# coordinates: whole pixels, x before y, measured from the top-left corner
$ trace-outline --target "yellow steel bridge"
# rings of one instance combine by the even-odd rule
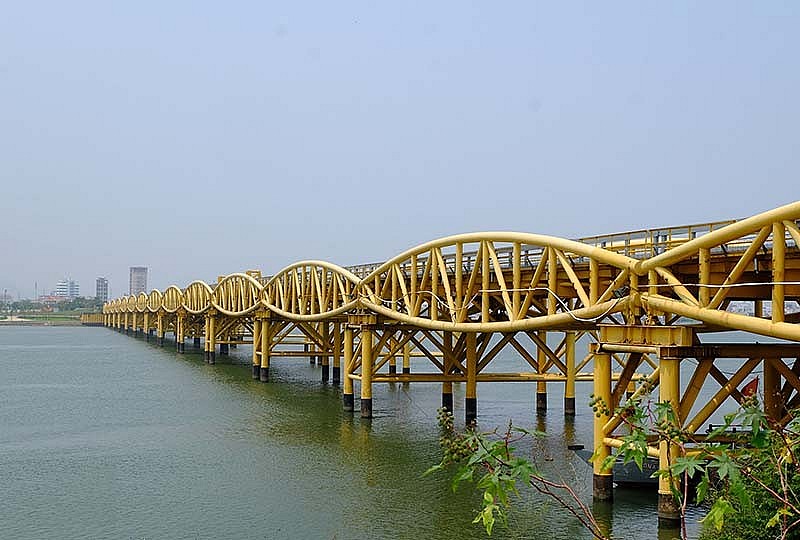
[[[532,381],[537,383],[537,409],[546,409],[547,383],[565,384],[565,414],[575,414],[575,381],[593,381],[594,394],[611,406],[595,418],[595,497],[611,497],[611,471],[601,469],[602,459],[622,444],[616,433],[623,421],[613,411],[633,394],[657,388],[660,400],[671,402],[683,427],[696,433],[727,398],[744,399],[738,388],[756,370],[763,371],[763,399],[766,412],[778,421],[800,402],[800,309],[800,201],[743,220],[644,230],[572,240],[527,233],[485,232],[452,236],[422,244],[385,262],[344,268],[328,262],[312,260],[298,262],[267,278],[255,270],[218,277],[216,283],[194,281],[183,289],[176,286],[108,301],[98,322],[122,330],[156,336],[162,344],[167,333],[172,333],[181,352],[186,338],[203,339],[207,361],[214,362],[217,351],[225,355],[232,344],[252,343],[253,377],[268,382],[270,362],[280,356],[308,356],[321,360],[323,380],[342,384],[344,409],[353,411],[355,387],[359,385],[361,416],[372,417],[372,385],[381,382],[433,382],[441,384],[443,406],[452,408],[452,383],[466,383],[466,421],[477,416],[477,382]],[[486,370],[500,352],[511,347],[531,366],[527,372],[499,373]],[[716,343],[699,335],[731,330],[783,340],[769,343]],[[587,335],[593,342],[586,356],[576,357],[576,340]],[[712,399],[698,404],[700,391],[706,384],[718,389]],[[690,380],[681,381],[681,361],[693,358]],[[668,514],[669,486],[664,479],[658,489],[665,499],[663,513]],[[667,450],[663,444],[649,450],[666,464]],[[740,357],[732,374],[719,364]],[[303,344],[306,350],[288,349],[286,344]]]

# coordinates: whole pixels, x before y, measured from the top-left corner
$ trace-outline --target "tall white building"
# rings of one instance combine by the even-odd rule
[[[148,267],[130,267],[129,295],[135,295],[141,292],[147,292],[147,279]]]
[[[69,278],[65,278],[57,282],[54,296],[71,300],[77,298],[79,295],[79,284],[75,281]]]

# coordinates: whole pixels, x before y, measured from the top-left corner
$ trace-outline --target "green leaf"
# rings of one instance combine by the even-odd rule
[[[422,477],[425,477],[433,473],[444,469],[444,467],[441,462],[440,464],[435,465],[426,470],[422,475]]]
[[[734,512],[733,506],[724,498],[720,496],[714,503],[705,518],[700,521],[703,523],[712,525],[718,532],[722,529],[726,516]]]
[[[781,507],[777,511],[770,519],[767,523],[767,528],[773,527],[779,524],[784,516],[791,516],[792,512],[785,507]]]
[[[701,479],[696,488],[696,501],[698,505],[702,503],[705,499],[707,495],[709,487],[709,478],[708,474],[705,470]]]
[[[459,484],[463,481],[471,481],[473,477],[473,469],[468,466],[462,466],[453,478],[451,484],[451,488],[454,493],[457,489]]]
[[[495,505],[491,504],[487,506],[480,512],[478,514],[473,521],[473,523],[477,523],[482,522],[485,528],[487,535],[491,536],[492,531],[495,521],[494,512],[497,508]]]
[[[683,456],[677,456],[671,466],[673,475],[677,476],[686,473],[691,478],[693,478],[695,473],[703,472],[705,467],[705,461],[697,457]]]

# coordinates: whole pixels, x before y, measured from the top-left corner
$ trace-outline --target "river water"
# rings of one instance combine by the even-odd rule
[[[453,494],[447,475],[420,476],[440,459],[436,411],[441,398],[438,384],[376,385],[374,395],[375,419],[367,421],[342,411],[339,389],[320,383],[320,369],[304,359],[275,359],[271,368],[271,384],[251,381],[249,347],[239,347],[210,367],[188,343],[185,355],[104,328],[4,327],[0,329],[0,461],[3,491],[0,497],[0,538],[245,539],[485,539],[483,531],[471,522],[480,504],[480,495],[463,487]],[[518,426],[546,430],[547,437],[518,447],[519,452],[535,459],[551,478],[561,478],[575,486],[582,498],[591,504],[591,469],[565,448],[567,443],[591,444],[592,413],[586,406],[591,385],[578,384],[578,416],[568,424],[563,418],[561,389],[551,388],[549,414],[539,419],[533,412],[535,385],[516,383],[478,385],[480,428],[504,427],[510,418]],[[508,529],[498,528],[492,537],[559,539],[591,538],[561,509],[525,489],[511,511]],[[594,508],[616,539],[672,538],[675,531],[657,531],[654,492],[617,489],[614,505]],[[463,424],[463,386],[455,385],[456,419]],[[511,356],[498,359],[497,370],[508,371],[517,360]],[[690,516],[691,535],[696,537],[699,511]]]

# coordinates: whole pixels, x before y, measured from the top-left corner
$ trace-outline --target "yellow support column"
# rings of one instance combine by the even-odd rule
[[[272,345],[273,333],[273,324],[270,318],[264,318],[261,323],[261,333],[260,344],[261,354],[259,372],[258,377],[261,382],[268,382],[269,380],[270,357]]]
[[[603,469],[602,465],[605,459],[611,455],[611,448],[603,442],[606,436],[604,427],[610,418],[612,403],[611,356],[607,353],[594,352],[594,397],[595,401],[593,475],[593,499],[601,501],[613,500],[613,468]]]
[[[411,344],[407,342],[403,348],[403,361],[402,374],[410,374],[411,372],[410,360],[411,356]]]
[[[261,349],[261,339],[262,319],[260,314],[258,314],[253,318],[252,345],[252,379],[257,380],[260,378]]]
[[[333,357],[332,380],[332,384],[335,386],[339,386],[341,379],[341,366],[342,344],[342,330],[341,325],[338,321],[333,324]]]
[[[393,353],[389,358],[388,363],[388,372],[391,376],[397,373],[397,361],[396,354]],[[393,338],[389,340],[388,347],[393,348],[394,346],[392,342],[395,341]]]
[[[564,412],[565,416],[575,416],[576,412],[575,405],[575,383],[576,375],[575,352],[576,332],[565,332],[565,363],[567,368],[564,399]]]
[[[372,378],[374,365],[373,356],[373,331],[372,327],[364,325],[361,330],[361,415],[362,418],[372,418],[373,414],[372,389]]]
[[[175,333],[176,347],[177,352],[182,353],[184,352],[184,342],[185,322],[186,314],[179,313],[177,316],[176,329]]]
[[[475,422],[477,417],[477,337],[475,333],[468,333],[465,335],[466,345],[466,365],[467,377],[465,403],[465,423],[469,425]]]
[[[207,352],[207,362],[212,365],[215,364],[216,350],[216,318],[213,313],[209,313],[206,317],[206,330]]]
[[[659,401],[663,403],[670,403],[675,413],[677,427],[681,428],[680,409],[680,358],[662,357],[659,362],[660,369],[659,384]],[[678,479],[672,479],[668,476],[660,476],[658,490],[658,515],[659,525],[674,528],[680,524],[680,508],[672,493],[672,488],[677,486]],[[659,470],[667,470],[678,456],[679,446],[663,441],[659,445]]]
[[[164,333],[163,314],[159,311],[156,322],[156,326],[157,342],[159,346],[164,346]]]
[[[547,392],[546,383],[542,381],[537,381],[536,400],[536,410],[538,414],[545,414],[547,410]],[[546,372],[547,355],[542,347],[537,346],[537,359],[538,367],[537,371],[540,375]],[[538,331],[537,333],[543,344],[546,344],[547,335],[547,331]]]
[[[781,392],[781,377],[775,365],[778,362],[782,362],[782,358],[763,358],[763,364],[764,386],[764,411],[767,417],[777,422],[781,419],[784,413],[784,405]]]
[[[453,363],[452,332],[443,332],[443,359],[444,375],[447,376],[451,374]],[[453,412],[453,383],[450,381],[444,381],[442,384],[442,397],[441,406],[449,412]]]
[[[785,225],[781,222],[773,224],[772,277],[773,284],[772,289],[771,307],[772,309],[772,322],[785,322],[785,285],[783,284],[785,277]]]
[[[330,324],[324,321],[321,325],[323,340],[326,344],[324,348],[320,348],[322,364],[321,375],[322,383],[327,384],[330,377],[330,361],[329,350],[324,350],[329,348],[330,338]]]
[[[144,328],[143,328],[145,340],[149,342],[150,336],[150,317],[148,312],[145,312],[143,318],[143,324]]]
[[[343,384],[343,410],[350,412],[354,411],[354,395],[353,380],[351,376],[353,373],[353,358],[354,340],[353,331],[351,327],[345,323],[344,334],[344,366],[345,370]]]
[[[133,311],[132,316],[132,333],[134,337],[138,337],[138,313]]]

